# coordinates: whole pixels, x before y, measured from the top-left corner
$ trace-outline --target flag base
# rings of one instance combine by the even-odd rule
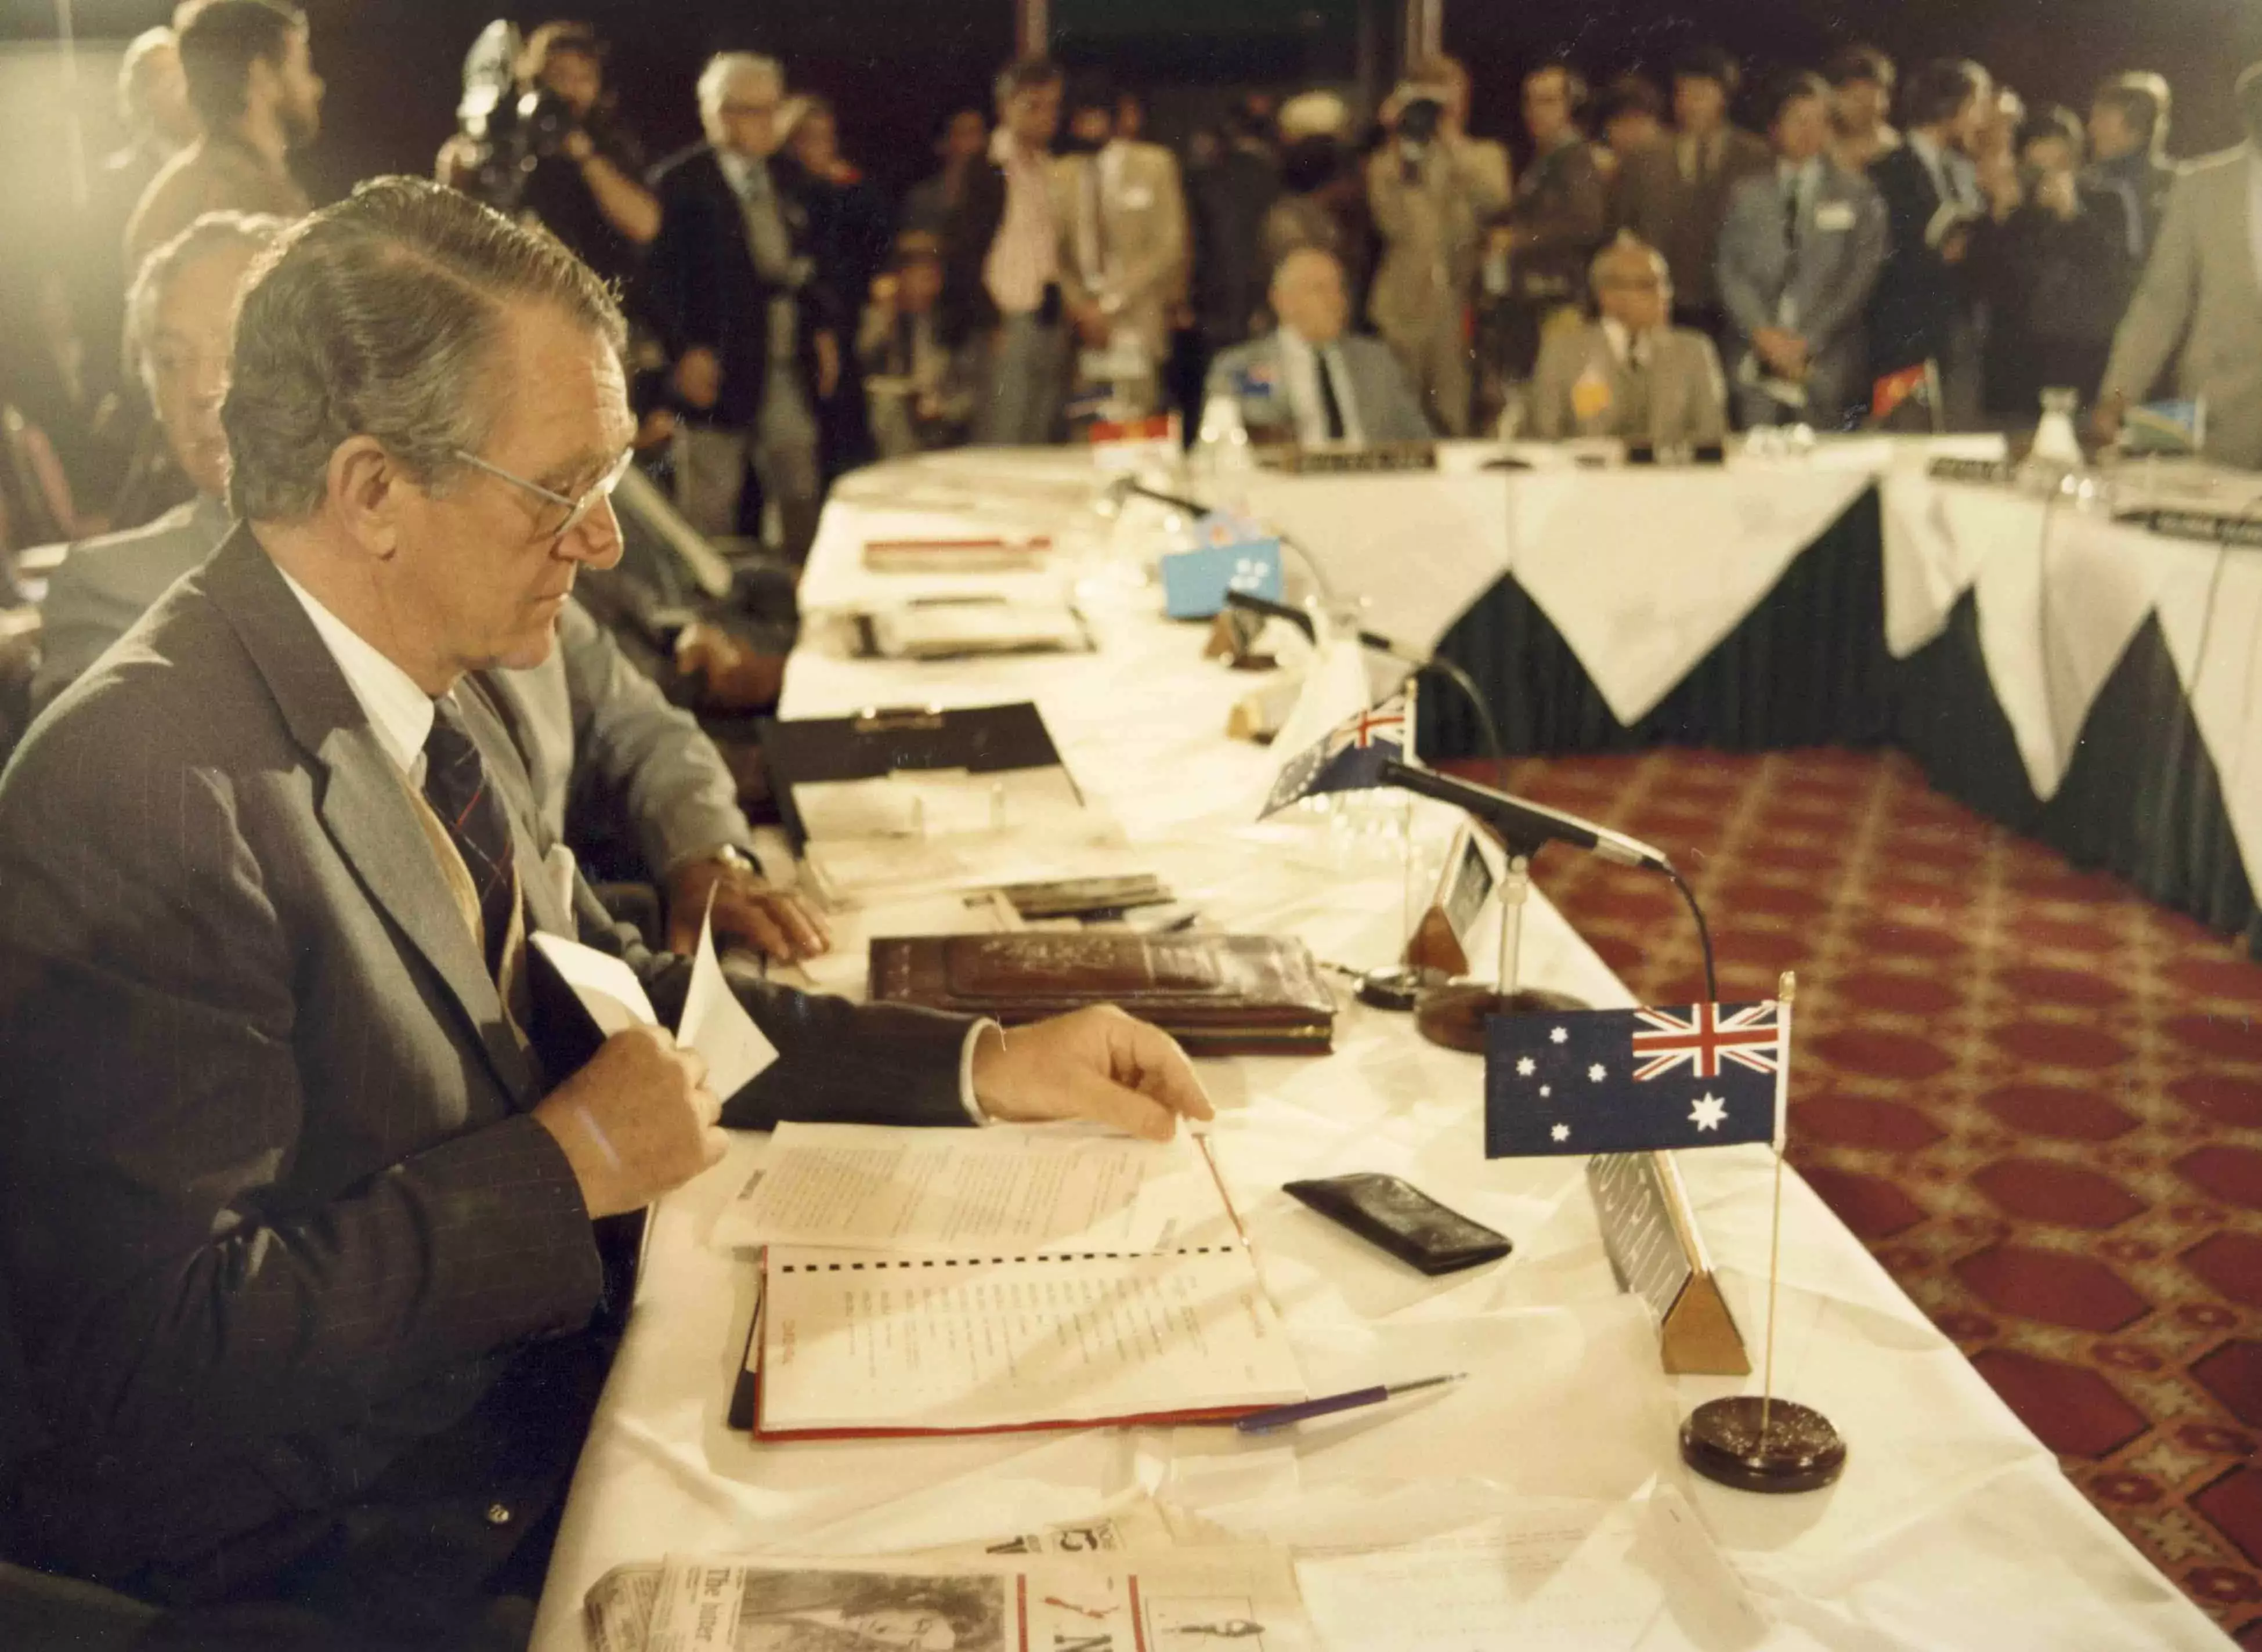
[[[1733,1488],[1767,1494],[1802,1493],[1828,1486],[1841,1475],[1848,1452],[1844,1440],[1826,1418],[1812,1409],[1780,1398],[1766,1403],[1758,1396],[1739,1396],[1708,1401],[1692,1411],[1680,1431],[1680,1454],[1689,1467],[1710,1480]],[[1763,1404],[1768,1422],[1763,1439],[1761,1426]]]
[[[1486,1023],[1492,1016],[1544,1014],[1588,1009],[1592,1006],[1569,995],[1541,989],[1520,989],[1503,996],[1488,983],[1459,983],[1434,987],[1422,992],[1415,1006],[1417,1028],[1429,1042],[1456,1050],[1482,1055],[1486,1048]]]

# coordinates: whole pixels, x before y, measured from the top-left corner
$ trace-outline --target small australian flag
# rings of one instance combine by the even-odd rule
[[[1404,761],[1411,739],[1409,702],[1402,693],[1345,720],[1287,762],[1281,770],[1259,817],[1269,816],[1305,797],[1325,793],[1379,788],[1383,762],[1392,760]]]
[[[1786,1006],[1772,1001],[1494,1017],[1488,1024],[1486,1149],[1487,1158],[1588,1155],[1781,1142],[1791,1016]]]

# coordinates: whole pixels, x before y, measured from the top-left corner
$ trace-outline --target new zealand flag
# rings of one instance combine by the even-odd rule
[[[1486,1153],[1488,1158],[1581,1155],[1781,1142],[1790,1024],[1789,1008],[1771,999],[1765,1002],[1494,1017],[1488,1027]]]
[[[1330,792],[1375,789],[1380,785],[1382,763],[1387,760],[1409,761],[1406,754],[1412,742],[1408,697],[1401,694],[1347,719],[1289,761],[1280,772],[1260,817],[1268,816],[1307,797]]]

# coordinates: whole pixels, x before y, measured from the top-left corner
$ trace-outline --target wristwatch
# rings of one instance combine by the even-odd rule
[[[746,851],[736,845],[727,843],[718,847],[702,857],[744,873],[758,881],[762,877],[761,868]]]

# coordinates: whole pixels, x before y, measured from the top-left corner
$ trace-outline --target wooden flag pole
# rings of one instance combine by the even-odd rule
[[[1763,1353],[1763,1380],[1760,1435],[1762,1445],[1768,1439],[1773,1403],[1773,1372],[1783,1209],[1783,1147],[1779,1132],[1776,1142],[1769,1284],[1768,1319]],[[1795,972],[1784,971],[1779,980],[1779,1000],[1785,1028],[1782,1042],[1781,1071],[1778,1081],[1787,1094],[1791,1042],[1788,1028],[1796,990]]]

